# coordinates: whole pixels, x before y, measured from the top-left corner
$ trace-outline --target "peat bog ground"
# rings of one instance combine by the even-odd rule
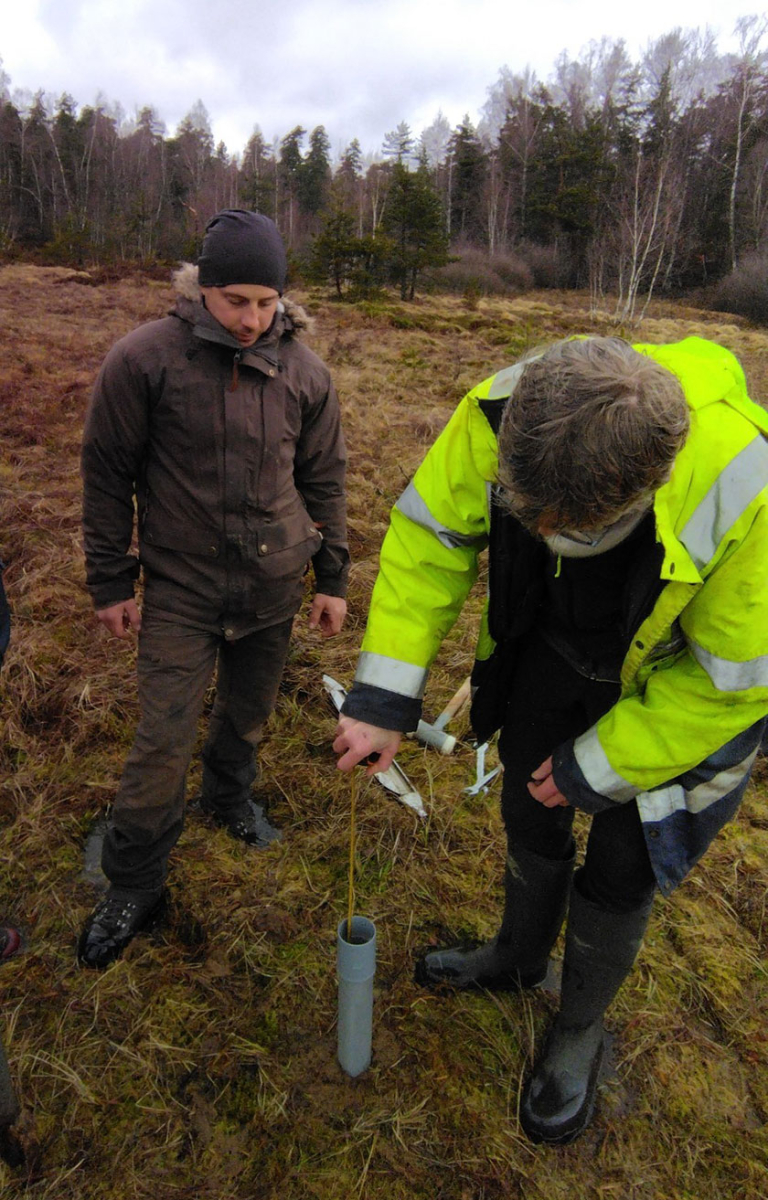
[[[372,1068],[349,1081],[336,1064],[335,928],[346,909],[350,789],[330,750],[335,715],[320,683],[323,672],[350,684],[389,509],[464,391],[532,345],[572,333],[613,331],[583,295],[547,292],[494,300],[428,297],[406,306],[391,298],[352,307],[313,293],[296,294],[316,319],[310,343],[330,364],[342,399],[350,460],[350,531],[354,559],[348,625],[328,644],[309,632],[301,612],[278,707],[263,746],[261,796],[285,837],[264,852],[245,849],[191,811],[172,865],[172,909],[160,929],[135,941],[123,959],[103,974],[77,968],[76,934],[97,893],[83,871],[84,841],[110,801],[136,718],[132,647],[102,638],[89,609],[80,551],[78,450],[86,399],[100,361],[115,338],[170,307],[170,286],[138,277],[108,281],[66,270],[15,266],[0,269],[0,545],[15,625],[0,685],[0,916],[23,928],[25,951],[0,968],[1,1031],[24,1112],[16,1130],[27,1154],[25,1168],[0,1167],[0,1195],[38,1200],[337,1200],[343,1196],[375,1200],[757,1200],[768,1195],[768,910],[768,767],[762,759],[740,814],[672,899],[658,901],[638,966],[610,1012],[613,1067],[602,1086],[594,1125],[566,1149],[533,1148],[520,1133],[515,1112],[532,1049],[557,1003],[552,991],[519,997],[435,996],[416,987],[411,970],[418,949],[450,939],[493,935],[500,902],[503,847],[497,784],[485,796],[464,793],[476,774],[466,715],[454,723],[463,740],[451,758],[408,741],[399,760],[426,802],[425,823],[373,783],[358,798],[356,911],[376,921],[379,945]],[[735,318],[656,302],[634,336],[654,342],[700,333],[730,346],[742,359],[755,399],[768,401],[768,335]],[[428,686],[425,713],[434,719],[470,670],[480,589],[441,652]]]

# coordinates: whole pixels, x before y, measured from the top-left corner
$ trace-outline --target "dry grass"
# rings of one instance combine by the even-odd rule
[[[136,940],[123,960],[102,975],[77,969],[73,942],[95,894],[81,875],[84,837],[113,792],[135,716],[132,652],[97,635],[84,591],[79,547],[77,449],[88,387],[103,353],[118,335],[169,306],[167,287],[132,281],[87,287],[69,272],[16,267],[3,270],[0,537],[16,625],[2,678],[0,820],[5,836],[0,914],[24,928],[27,951],[2,967],[3,1034],[24,1108],[19,1130],[27,1152],[26,1172],[0,1167],[0,1190],[36,1200],[241,1200],[264,1197],[465,1200],[592,1198],[603,1200],[754,1200],[768,1194],[768,1004],[766,987],[768,807],[764,766],[736,820],[674,898],[658,904],[638,967],[613,1008],[615,1074],[602,1088],[597,1119],[582,1140],[562,1151],[532,1147],[520,1136],[516,1116],[520,1085],[533,1045],[556,1001],[548,992],[525,998],[435,997],[414,986],[411,967],[417,948],[455,934],[492,934],[499,906],[502,838],[496,798],[463,795],[475,766],[467,743],[449,760],[409,742],[400,758],[430,807],[425,826],[373,784],[359,798],[357,910],[376,920],[379,939],[373,1065],[357,1082],[346,1079],[335,1061],[335,928],[346,904],[349,791],[329,751],[334,718],[319,681],[323,671],[350,682],[388,509],[464,390],[529,345],[573,331],[609,328],[588,318],[585,297],[550,292],[466,307],[458,298],[347,307],[304,296],[319,321],[314,344],[331,364],[343,399],[351,460],[350,511],[354,556],[349,626],[334,644],[322,645],[299,624],[280,700],[263,752],[264,790],[286,840],[263,853],[246,850],[191,815],[172,865],[173,908],[165,928]],[[739,321],[670,305],[655,305],[639,335],[649,341],[705,332],[740,353],[756,395],[767,396],[768,336]],[[435,716],[469,669],[477,598],[441,653],[428,690],[427,711]]]

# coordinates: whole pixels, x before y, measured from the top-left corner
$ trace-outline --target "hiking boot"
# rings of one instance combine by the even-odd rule
[[[205,813],[218,825],[226,829],[232,837],[256,848],[264,848],[282,839],[282,832],[270,823],[265,814],[263,807],[249,799],[243,804],[228,810],[219,810],[201,801],[201,811]]]
[[[166,889],[143,891],[111,886],[103,899],[96,907],[86,921],[77,946],[77,957],[81,964],[92,968],[103,969],[112,963],[138,932],[152,928],[165,913],[167,902]]]
[[[443,948],[424,954],[416,964],[415,979],[421,986],[467,990],[517,991],[538,986],[545,980],[549,963],[549,954],[560,931],[573,867],[573,857],[565,860],[550,860],[518,846],[508,857],[504,876],[505,906],[501,927],[496,937],[489,942],[473,946]]]

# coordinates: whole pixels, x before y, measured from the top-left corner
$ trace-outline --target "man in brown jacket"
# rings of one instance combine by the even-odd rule
[[[138,633],[139,724],[115,800],[101,860],[111,888],[87,920],[77,948],[80,961],[95,968],[110,964],[135,934],[156,919],[164,904],[168,855],[182,830],[185,780],[204,696],[217,662],[217,692],[203,754],[202,809],[237,838],[256,846],[276,835],[249,797],[262,727],[274,706],[308,566],[313,564],[315,591],[308,622],[327,638],[342,629],[349,559],[346,541],[344,486],[346,460],[337,399],[326,365],[295,336],[306,322],[300,309],[281,299],[286,273],[285,249],[275,225],[262,214],[227,209],[210,220],[197,268],[187,264],[174,277],[179,300],[169,317],[144,325],[116,343],[102,365],[86,420],[82,459],[86,577],[100,623],[116,638]],[[134,584],[141,570],[145,588],[142,614],[134,598]],[[138,517],[138,557],[130,552],[135,510]]]

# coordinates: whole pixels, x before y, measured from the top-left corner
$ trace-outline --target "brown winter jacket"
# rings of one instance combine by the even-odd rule
[[[292,617],[301,601],[305,571],[311,558],[317,592],[343,597],[350,563],[346,541],[344,483],[346,460],[337,398],[326,365],[294,335],[307,323],[302,311],[285,299],[270,330],[253,346],[243,350],[201,304],[196,268],[187,264],[176,275],[177,305],[168,317],[143,325],[116,343],[102,365],[86,418],[82,455],[84,539],[88,586],[97,610],[131,598],[142,563],[146,603],[186,620],[224,627],[234,636]],[[139,556],[131,553],[135,499],[138,516]]]

